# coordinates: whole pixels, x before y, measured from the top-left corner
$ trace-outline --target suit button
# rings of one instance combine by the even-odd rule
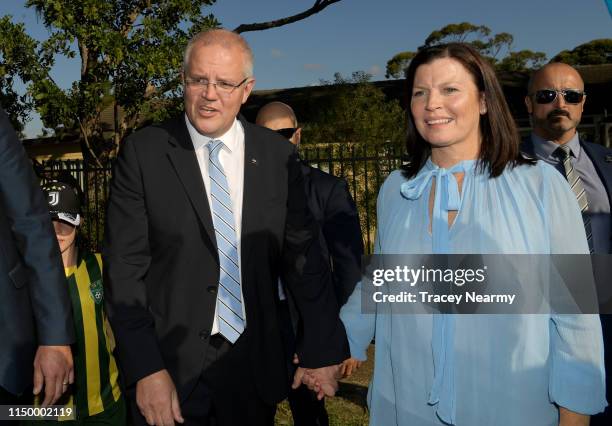
[[[205,330],[201,330],[199,333],[199,337],[203,340],[204,340],[209,337],[209,331]]]
[[[217,287],[215,286],[209,286],[208,285],[207,290],[210,294],[217,294]]]

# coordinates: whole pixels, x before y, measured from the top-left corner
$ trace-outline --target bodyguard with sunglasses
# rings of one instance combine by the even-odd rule
[[[322,252],[331,269],[338,310],[347,300],[361,276],[361,257],[364,251],[357,208],[349,192],[347,183],[344,179],[331,175],[300,161],[308,205],[321,230],[320,243]],[[301,139],[301,131],[294,112],[290,106],[281,102],[270,102],[259,110],[256,120],[257,124],[275,131],[298,148]],[[288,398],[295,426],[328,426],[329,422],[323,399],[319,399],[303,385],[290,392]],[[291,299],[286,297],[282,288],[279,292],[283,301],[279,307],[279,315],[286,319],[281,325],[289,364],[295,351],[296,330],[299,338],[301,325],[298,321],[299,315]],[[362,363],[356,359],[350,358],[342,362],[341,372],[347,378]]]
[[[561,63],[550,63],[534,73],[529,81],[528,92],[525,101],[532,122],[533,130],[529,139],[525,141],[522,148],[525,154],[552,164],[565,176],[573,190],[583,211],[583,217],[588,241],[592,252],[598,254],[611,254],[612,231],[610,209],[612,202],[612,151],[600,145],[587,142],[581,139],[576,129],[580,122],[586,98],[583,81],[579,73],[569,65]],[[602,320],[607,378],[608,402],[612,399],[612,320],[609,315],[602,315]],[[592,418],[592,425],[612,425],[612,411],[609,406],[604,413]]]
[[[612,150],[599,145],[581,140],[576,129],[580,122],[586,98],[583,81],[579,73],[569,65],[561,63],[551,63],[538,70],[531,77],[525,102],[532,121],[533,131],[530,138],[524,144],[523,151],[553,165],[567,178],[574,189],[583,212],[587,234],[593,253],[610,253],[612,233],[610,210],[612,195]],[[576,190],[577,187],[585,192]]]

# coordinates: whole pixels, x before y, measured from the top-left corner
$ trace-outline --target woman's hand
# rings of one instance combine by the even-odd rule
[[[560,418],[559,422],[559,426],[589,426],[590,422],[590,416],[577,413],[571,411],[563,407],[559,407]]]
[[[342,362],[340,366],[340,373],[343,379],[351,376],[353,372],[360,368],[363,363],[364,362],[357,359],[351,357]]]

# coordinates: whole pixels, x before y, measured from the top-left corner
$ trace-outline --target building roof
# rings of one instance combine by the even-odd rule
[[[292,106],[300,122],[307,122],[316,116],[317,111],[331,102],[333,93],[329,86],[322,85],[294,88],[254,91],[247,102],[242,108],[241,113],[250,121],[254,121],[258,110],[267,103],[273,101],[281,101]],[[587,93],[587,100],[584,115],[602,115],[612,111],[612,97],[608,94],[612,93],[612,64],[576,66],[585,82],[585,89]],[[524,98],[529,77],[529,72],[503,72],[498,74],[505,95],[511,110],[518,122],[529,119],[524,104]],[[79,135],[68,135],[59,139],[55,137],[36,138],[23,140],[24,145],[28,151],[40,146],[52,146],[79,149]],[[408,100],[405,91],[405,79],[378,81],[371,83],[383,91],[388,99],[398,100],[403,108],[407,108]],[[104,119],[103,128],[108,131],[114,128],[113,108],[109,107],[102,114]]]
[[[265,104],[272,101],[279,101],[289,104],[294,110],[300,122],[309,121],[317,107],[324,107],[331,99],[331,91],[327,85],[284,89],[254,91],[246,104],[242,107],[242,112],[249,121],[254,121],[257,111]],[[585,89],[588,95],[585,107],[585,114],[601,114],[605,111],[612,111],[612,99],[609,95],[612,91],[612,64],[603,64],[576,67],[585,82]],[[530,72],[500,72],[498,77],[513,115],[519,119],[527,118],[527,112],[524,103],[526,88]],[[408,102],[405,92],[405,79],[372,82],[384,92],[388,99],[397,99],[403,108],[407,108]]]
[[[594,65],[587,65],[581,66],[575,67],[581,75],[586,84],[594,85],[595,84],[612,84],[612,63],[608,64]]]

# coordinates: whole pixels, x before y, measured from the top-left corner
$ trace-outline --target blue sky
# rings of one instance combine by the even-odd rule
[[[528,49],[546,52],[549,58],[560,51],[597,38],[612,38],[612,21],[604,0],[436,0],[342,0],[308,19],[280,28],[244,34],[255,54],[256,89],[286,88],[317,84],[320,79],[332,79],[334,72],[340,72],[346,75],[358,70],[370,71],[376,81],[384,79],[386,61],[396,53],[405,50],[413,50],[423,42],[430,32],[447,24],[465,21],[490,27],[493,33],[508,32],[514,35],[514,50]],[[204,9],[204,13],[213,13],[225,27],[232,29],[240,24],[264,21],[297,13],[311,6],[315,0],[218,0],[214,6]],[[4,1],[0,2],[0,15],[11,14],[16,22],[24,22],[29,33],[39,40],[46,38],[47,32],[31,9],[25,9],[23,0]],[[80,76],[78,60],[58,60],[53,74],[59,85],[67,87]],[[40,132],[41,123],[35,117],[26,128],[26,134],[31,137]]]

